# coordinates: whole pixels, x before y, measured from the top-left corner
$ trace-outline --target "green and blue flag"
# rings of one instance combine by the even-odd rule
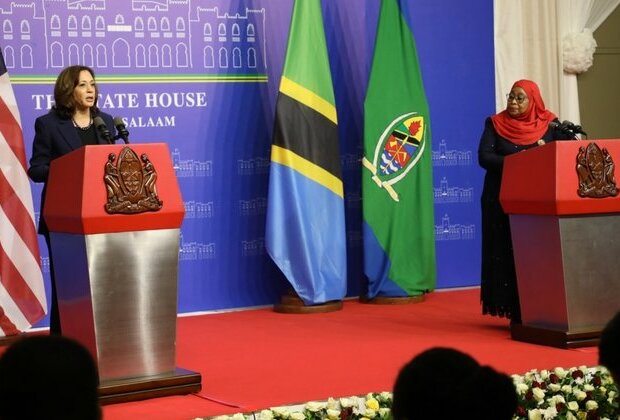
[[[341,299],[346,295],[346,249],[345,218],[336,108],[320,4],[320,0],[297,0],[294,5],[283,72],[276,107],[276,117],[271,156],[266,232],[266,246],[268,253],[306,305],[313,305]]]

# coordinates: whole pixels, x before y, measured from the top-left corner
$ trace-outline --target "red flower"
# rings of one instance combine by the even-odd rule
[[[549,381],[553,384],[560,382],[560,378],[555,373],[551,373],[549,377]]]
[[[584,373],[580,370],[576,370],[574,371],[573,371],[571,376],[572,376],[573,379],[582,378],[584,377]]]

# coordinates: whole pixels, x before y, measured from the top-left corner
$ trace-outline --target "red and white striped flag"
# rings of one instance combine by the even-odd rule
[[[31,190],[27,170],[23,136],[16,99],[9,78],[2,53],[0,50],[0,336],[15,335],[29,328],[46,314],[47,307],[39,254],[39,249],[35,225]]]

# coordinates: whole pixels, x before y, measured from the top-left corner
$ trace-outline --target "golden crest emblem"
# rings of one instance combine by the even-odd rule
[[[163,203],[158,196],[156,187],[157,173],[154,166],[146,154],[139,156],[129,147],[124,147],[119,154],[118,160],[113,152],[109,154],[104,170],[104,178],[107,194],[107,201],[104,207],[108,213],[116,213],[129,214],[161,210]]]
[[[576,159],[576,169],[579,180],[578,196],[583,197],[600,198],[618,195],[614,172],[615,170],[615,164],[610,154],[606,148],[601,149],[594,143],[590,143],[587,147],[581,146],[578,151]]]

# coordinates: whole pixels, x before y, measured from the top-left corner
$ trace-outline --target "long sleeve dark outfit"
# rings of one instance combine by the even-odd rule
[[[509,221],[508,215],[504,213],[499,200],[504,157],[539,145],[535,142],[527,145],[517,145],[497,133],[490,118],[487,118],[478,151],[479,164],[486,172],[481,199],[482,228],[481,300],[483,313],[508,318],[516,322],[520,322],[520,310],[515,268]],[[549,128],[542,138],[546,143],[557,140],[570,139],[570,136]]]
[[[50,275],[52,292],[50,314],[50,332],[54,334],[60,334],[61,330],[58,309],[52,251],[50,245],[50,236],[43,214],[49,170],[51,161],[75,150],[86,144],[108,144],[98,132],[93,124],[88,131],[84,132],[74,126],[72,120],[60,118],[54,111],[37,118],[35,122],[35,136],[33,142],[32,155],[28,172],[29,177],[35,182],[40,182],[44,183],[41,199],[40,214],[38,232],[45,236],[50,262]],[[100,111],[98,116],[102,117],[113,137],[115,131],[113,120],[111,116]]]

